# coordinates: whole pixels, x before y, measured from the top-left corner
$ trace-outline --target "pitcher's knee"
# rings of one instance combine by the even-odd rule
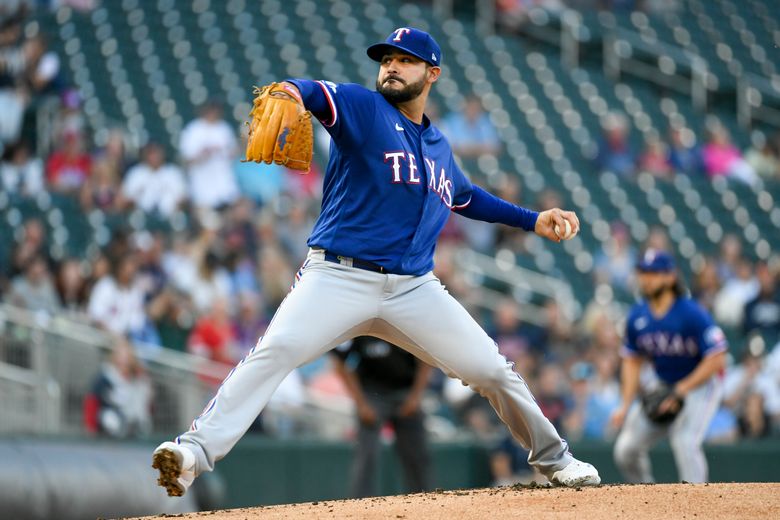
[[[501,388],[505,385],[511,383],[510,376],[516,377],[518,382],[523,382],[518,374],[509,374],[510,368],[502,364],[494,364],[481,367],[474,367],[478,369],[472,371],[464,377],[464,381],[470,386],[480,393],[486,392],[490,393]]]
[[[285,333],[275,333],[261,338],[251,357],[263,357],[280,366],[295,368],[305,360],[303,354],[309,351],[301,346],[299,338],[294,338],[293,335]]]

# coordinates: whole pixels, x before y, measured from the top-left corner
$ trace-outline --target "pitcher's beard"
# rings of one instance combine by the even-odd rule
[[[412,100],[419,96],[422,92],[425,84],[425,79],[422,79],[418,82],[406,84],[403,88],[399,89],[388,88],[377,79],[376,86],[376,90],[390,103],[394,105]],[[395,80],[399,82],[401,80]]]
[[[644,298],[648,301],[652,301],[660,298],[667,290],[671,290],[672,286],[670,285],[664,285],[659,287],[652,291],[641,291]]]

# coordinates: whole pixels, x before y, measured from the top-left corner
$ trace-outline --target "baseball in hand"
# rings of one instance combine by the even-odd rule
[[[562,240],[567,240],[573,238],[574,234],[572,232],[572,228],[570,223],[568,220],[564,220],[565,225],[565,229],[563,230],[556,224],[554,228],[555,234]]]

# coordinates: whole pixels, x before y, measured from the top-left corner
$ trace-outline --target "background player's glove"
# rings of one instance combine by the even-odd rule
[[[647,417],[653,422],[659,424],[669,424],[675,419],[682,409],[684,402],[683,398],[676,394],[673,388],[663,385],[657,389],[642,396],[642,408]],[[669,401],[664,407],[662,404]]]
[[[256,86],[254,90],[255,97],[253,109],[250,113],[249,134],[246,151],[246,161],[282,164],[291,169],[309,172],[313,150],[313,130],[310,112],[306,110],[297,90],[290,86],[279,83],[273,83],[261,88]]]

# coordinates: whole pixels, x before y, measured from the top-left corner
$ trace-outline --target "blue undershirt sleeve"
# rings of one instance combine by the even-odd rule
[[[530,231],[534,230],[539,213],[531,210],[514,205],[489,193],[478,186],[472,185],[471,200],[465,206],[453,209],[459,214],[471,219],[495,223],[500,223]]]
[[[332,119],[332,111],[324,91],[320,84],[316,81],[300,79],[287,79],[284,80],[295,85],[300,92],[305,107],[320,121],[326,121]]]

